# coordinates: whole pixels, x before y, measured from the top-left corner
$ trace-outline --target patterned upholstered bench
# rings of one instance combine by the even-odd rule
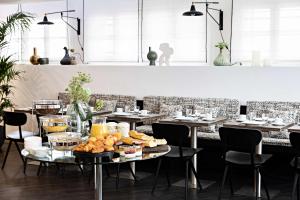
[[[300,102],[287,102],[267,101],[248,101],[247,104],[247,113],[254,113],[257,117],[261,117],[264,113],[270,117],[274,118],[278,117],[283,119],[284,122],[295,122],[299,115],[300,107]],[[286,146],[290,146],[289,138],[289,134],[287,130],[284,130],[280,132],[271,131],[273,132],[264,132],[263,135],[263,144],[267,145]]]
[[[177,97],[155,96],[147,96],[143,98],[144,102],[144,109],[148,110],[153,113],[159,113],[163,114],[172,115],[176,111],[185,111],[185,109],[201,110],[202,109],[213,109],[217,110],[215,114],[219,116],[224,116],[230,119],[237,117],[239,114],[239,101],[234,99],[214,98],[203,98],[181,97]],[[214,139],[218,138],[218,132],[216,131],[217,127],[210,127],[207,129],[203,129],[199,130],[198,136],[203,137],[207,139]],[[154,122],[149,122],[142,126],[137,127],[137,130],[143,132],[150,134],[152,133],[151,123]]]
[[[129,107],[131,110],[135,108],[134,107],[136,103],[136,97],[134,96],[117,95],[103,94],[92,94],[90,98],[89,105],[91,106],[95,106],[95,103],[97,99],[103,100],[104,102],[104,108],[102,109],[112,110],[110,111],[115,111],[115,108],[125,108],[125,106],[129,106]],[[70,100],[67,93],[59,93],[58,95],[58,99],[62,100],[65,105],[69,104],[70,102]]]

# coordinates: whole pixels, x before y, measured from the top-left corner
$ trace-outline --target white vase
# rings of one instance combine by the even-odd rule
[[[218,55],[215,59],[213,63],[215,66],[229,66],[230,64],[228,56],[226,56],[223,52],[221,48],[220,51]]]

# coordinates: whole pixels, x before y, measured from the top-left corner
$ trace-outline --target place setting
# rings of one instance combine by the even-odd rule
[[[236,122],[241,125],[252,126],[270,127],[271,126],[278,127],[282,127],[288,125],[288,124],[283,121],[283,119],[278,116],[274,118],[272,117],[270,117],[266,114],[262,114],[262,116],[261,117],[257,117],[254,113],[249,113],[248,115],[240,114],[239,117],[235,119],[235,123]]]

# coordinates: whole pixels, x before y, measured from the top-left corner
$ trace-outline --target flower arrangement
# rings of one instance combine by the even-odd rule
[[[221,50],[225,49],[224,48],[228,49],[229,48],[227,43],[225,42],[220,42],[216,45],[214,46],[218,48]]]
[[[88,120],[92,118],[91,110],[87,104],[90,98],[91,93],[89,89],[83,87],[85,83],[86,84],[92,81],[90,74],[82,73],[83,72],[78,72],[78,74],[71,79],[66,90],[68,93],[71,102],[72,108],[82,121],[84,121]]]
[[[91,82],[92,80],[90,76],[90,74],[82,73],[83,72],[78,72],[78,75],[73,77],[72,78],[69,83],[68,85],[68,89],[67,87],[66,90],[68,93],[72,104],[76,102],[82,102],[86,103],[89,101],[90,95],[91,93],[89,89],[83,87],[83,85]]]

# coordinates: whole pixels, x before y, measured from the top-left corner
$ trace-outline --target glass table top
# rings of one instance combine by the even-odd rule
[[[28,159],[37,161],[53,163],[70,164],[75,164],[82,163],[85,159],[80,158],[75,156],[72,151],[66,151],[50,150],[48,151],[46,156],[38,156],[33,154],[24,148],[21,152],[21,153],[24,157]],[[153,159],[167,154],[171,149],[171,147],[167,145],[166,144],[164,148],[160,148],[159,150],[147,153],[148,152],[143,152],[141,156],[130,158],[125,157],[123,156],[119,156],[119,154],[114,154],[113,159],[109,159],[108,157],[103,157],[102,160],[101,164],[123,163],[128,162],[132,162],[146,160]],[[94,159],[89,159],[92,160]]]

